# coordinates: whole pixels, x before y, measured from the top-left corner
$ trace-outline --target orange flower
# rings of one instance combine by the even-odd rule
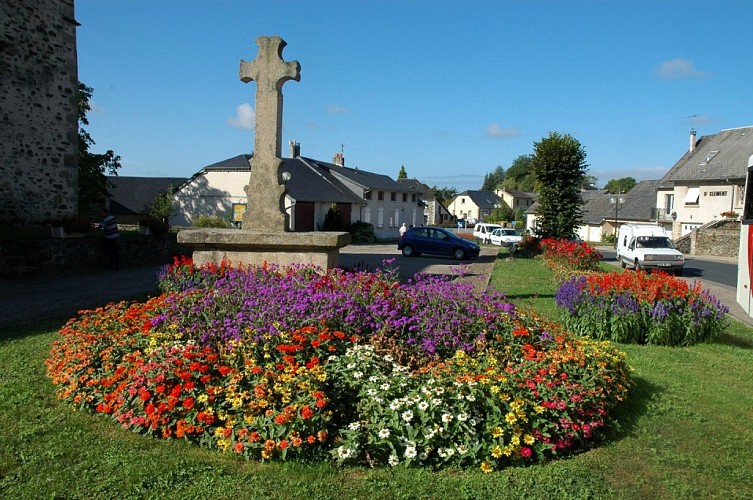
[[[304,420],[310,418],[314,416],[314,411],[307,405],[306,405],[302,407],[300,412],[301,416]]]
[[[239,454],[243,452],[245,448],[244,444],[240,442],[236,442],[234,446],[234,451]]]

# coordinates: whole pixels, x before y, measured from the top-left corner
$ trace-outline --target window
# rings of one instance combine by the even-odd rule
[[[664,209],[666,215],[671,215],[672,211],[673,211],[674,199],[674,194],[665,194],[664,199],[665,197],[665,205]]]
[[[465,204],[465,198],[461,198],[461,204]]]
[[[685,205],[698,205],[698,202],[700,194],[700,188],[689,188],[686,194],[684,201]]]
[[[371,200],[372,198],[372,192],[369,190],[365,191],[364,192],[363,198],[366,200]]]
[[[405,202],[407,201],[407,193],[403,193],[402,196],[402,201]]]
[[[411,196],[411,200],[412,202],[416,202],[416,194],[412,194]]]
[[[378,201],[383,201],[384,199],[384,191],[378,191]]]
[[[390,193],[391,199],[391,201],[394,202],[396,201],[396,194],[397,194],[396,192],[392,192]]]
[[[371,223],[371,208],[368,208],[368,207],[364,209],[364,222],[369,223]]]
[[[383,208],[379,208],[378,213],[378,217],[377,224],[378,228],[382,228],[384,224],[384,210]]]

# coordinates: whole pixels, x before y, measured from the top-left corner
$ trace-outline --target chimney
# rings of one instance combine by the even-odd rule
[[[290,152],[290,156],[291,158],[295,158],[300,157],[300,143],[297,142],[293,140],[289,141]]]
[[[693,152],[695,150],[696,144],[696,131],[692,128],[690,132],[689,145],[689,152]]]
[[[334,155],[332,163],[341,167],[345,167],[345,159],[342,153],[340,152],[339,152]]]

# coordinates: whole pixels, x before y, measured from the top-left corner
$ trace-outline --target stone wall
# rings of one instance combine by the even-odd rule
[[[740,222],[735,220],[728,221],[717,221],[694,230],[690,233],[674,241],[676,247],[684,254],[689,255],[699,255],[729,257],[737,257],[739,252]]]
[[[8,240],[0,241],[0,277],[10,277],[35,274],[52,275],[97,271],[106,268],[107,264],[101,237],[88,236],[79,238],[20,240]],[[160,236],[128,235],[119,237],[119,255],[122,268],[130,268],[171,263],[174,256],[186,255],[191,257],[191,250],[178,244],[175,232]]]
[[[14,0],[0,2],[0,223],[24,223],[47,220],[75,214],[77,210],[77,138],[78,134],[77,99],[78,79],[76,41],[76,25],[73,0]]]

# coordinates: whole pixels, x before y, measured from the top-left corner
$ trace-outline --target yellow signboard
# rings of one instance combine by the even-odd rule
[[[241,203],[232,203],[232,218],[233,222],[239,222],[239,223],[243,221],[243,217],[246,210],[247,204]]]

